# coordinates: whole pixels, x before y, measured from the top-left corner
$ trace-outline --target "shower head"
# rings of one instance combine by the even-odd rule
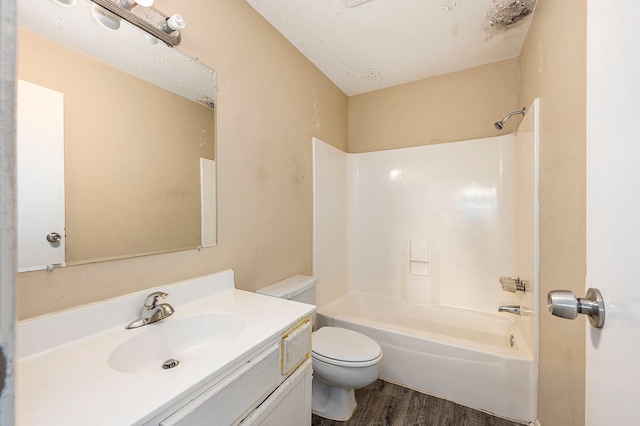
[[[519,114],[525,115],[525,107],[521,110],[515,111],[510,113],[501,120],[497,122],[494,123],[494,127],[498,130],[502,130],[507,119],[508,120],[511,116]]]

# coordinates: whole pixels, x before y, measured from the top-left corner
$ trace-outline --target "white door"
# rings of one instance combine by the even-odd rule
[[[64,199],[64,125],[63,94],[19,79],[17,91],[16,120],[17,152],[16,178],[17,194],[17,252],[18,272],[43,269],[50,265],[59,265],[65,263],[65,249],[64,226],[65,222]],[[52,240],[58,239],[55,234],[60,236],[60,241],[48,241],[47,236]]]
[[[595,426],[640,424],[636,409],[640,400],[640,247],[640,138],[635,127],[639,120],[637,102],[640,96],[640,3],[636,0],[620,0],[613,2],[601,0],[588,0],[587,89],[587,276],[586,287],[600,288],[604,299],[606,311],[605,327],[597,331],[587,326],[586,351],[586,424]]]

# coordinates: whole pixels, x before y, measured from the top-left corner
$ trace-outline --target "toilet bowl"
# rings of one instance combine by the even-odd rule
[[[383,351],[375,340],[355,331],[336,327],[323,327],[312,333],[312,367],[313,371],[312,394],[312,413],[332,420],[345,421],[351,417],[356,407],[355,390],[371,384],[379,377]],[[296,275],[261,289],[256,293],[307,303],[315,304],[315,288],[317,281],[313,276]]]
[[[312,413],[333,420],[343,421],[348,420],[356,409],[355,390],[366,386],[374,382],[379,377],[382,357],[382,351],[377,342],[362,334],[351,330],[335,327],[322,327],[313,333],[312,344],[312,365],[314,377],[312,387]]]

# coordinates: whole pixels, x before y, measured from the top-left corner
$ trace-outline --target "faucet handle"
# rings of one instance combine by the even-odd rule
[[[504,276],[499,278],[499,280],[503,290],[508,292],[515,293],[518,291],[527,291],[528,281],[522,280],[518,277],[514,279],[515,278]]]
[[[152,308],[156,306],[158,302],[158,299],[165,299],[168,297],[168,293],[162,292],[155,292],[148,295],[144,302],[144,306],[150,308]]]

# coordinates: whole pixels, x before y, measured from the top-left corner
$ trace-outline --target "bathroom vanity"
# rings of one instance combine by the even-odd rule
[[[235,289],[231,270],[207,276],[147,290],[107,301],[19,323],[17,327],[16,404],[16,425],[57,425],[80,424],[103,425],[226,425],[311,424],[311,314],[316,310],[313,305],[283,300]],[[166,292],[175,313],[165,319],[131,330],[124,327],[140,315],[146,296],[155,291]]]

